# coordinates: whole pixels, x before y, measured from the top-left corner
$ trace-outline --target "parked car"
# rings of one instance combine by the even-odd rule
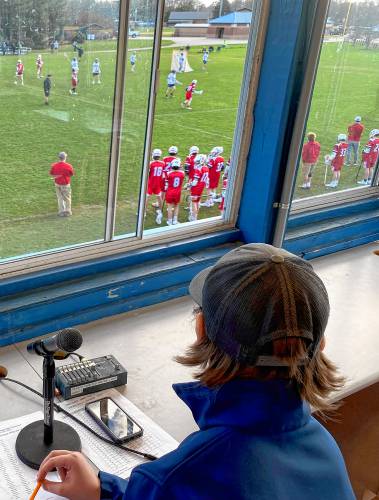
[[[140,35],[140,32],[133,30],[129,30],[129,37],[135,38]]]

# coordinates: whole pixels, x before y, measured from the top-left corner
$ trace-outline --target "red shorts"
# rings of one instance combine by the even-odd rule
[[[191,188],[191,198],[193,202],[199,202],[201,198],[202,192],[203,194],[204,187],[201,187],[200,190],[197,186],[193,186],[195,187]]]
[[[149,183],[148,185],[147,192],[148,195],[160,195],[162,190],[161,187],[161,182],[159,178],[158,181],[158,182]]]
[[[186,92],[185,96],[185,100],[191,101],[192,97],[192,93],[190,92]]]
[[[225,203],[225,199],[226,198],[222,197],[222,200],[218,207],[220,211],[223,211],[224,209]]]
[[[342,169],[343,164],[332,164],[331,167],[332,171],[335,172],[341,171]]]
[[[216,174],[212,175],[210,173],[209,178],[209,189],[217,189],[219,182],[220,177],[220,173],[217,172]]]
[[[171,204],[179,204],[181,199],[181,190],[168,190],[166,194],[166,203]]]

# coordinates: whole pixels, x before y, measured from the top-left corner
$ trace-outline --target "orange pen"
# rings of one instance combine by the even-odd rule
[[[29,500],[34,500],[43,482],[44,481],[38,481],[36,486],[31,495]]]

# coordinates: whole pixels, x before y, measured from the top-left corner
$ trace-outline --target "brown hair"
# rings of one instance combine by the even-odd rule
[[[316,134],[313,132],[309,132],[307,135],[308,140],[313,141],[316,139]]]
[[[328,402],[326,398],[332,392],[340,389],[344,383],[344,378],[338,375],[336,367],[320,350],[309,360],[306,341],[301,338],[292,337],[275,340],[267,346],[262,354],[270,354],[288,362],[288,366],[282,367],[245,366],[234,360],[206,337],[202,339],[191,345],[183,356],[177,356],[175,360],[184,365],[198,368],[194,375],[200,382],[211,388],[225,383],[236,378],[248,378],[262,380],[267,380],[281,378],[288,379],[295,384],[302,399],[307,401],[315,410],[322,413],[328,410],[334,410],[339,405]],[[307,360],[303,365],[303,359]]]

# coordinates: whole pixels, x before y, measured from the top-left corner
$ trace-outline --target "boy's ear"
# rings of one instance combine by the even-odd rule
[[[325,349],[326,343],[326,339],[324,335],[323,336],[320,342],[320,351],[323,351]]]
[[[196,314],[195,323],[195,328],[197,340],[199,342],[204,339],[206,335],[205,331],[205,327],[204,316],[202,312],[200,312]]]

